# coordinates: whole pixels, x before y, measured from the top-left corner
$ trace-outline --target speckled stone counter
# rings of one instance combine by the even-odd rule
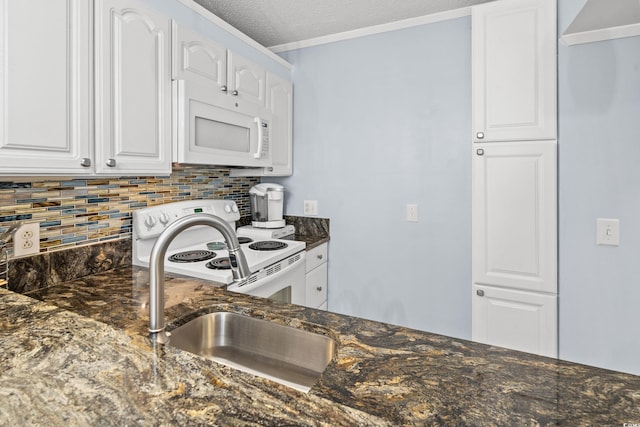
[[[155,350],[146,338],[148,273],[144,268],[124,267],[29,293],[45,303],[0,289],[0,400],[0,424],[73,425],[538,425],[620,425],[640,422],[640,377],[560,361],[370,321],[232,293],[203,281],[177,277],[167,279],[167,318],[172,328],[193,318],[193,312],[232,311],[329,335],[337,341],[337,355],[308,394],[226,367],[168,346]]]

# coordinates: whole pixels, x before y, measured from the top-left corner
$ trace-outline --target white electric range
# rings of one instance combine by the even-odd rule
[[[252,236],[250,231],[243,230],[239,242],[252,274],[243,283],[234,283],[229,265],[228,252],[222,235],[212,227],[204,226],[196,226],[188,229],[176,236],[169,246],[164,262],[164,271],[217,282],[229,285],[227,290],[299,304],[305,304],[305,242],[268,238],[261,233]],[[148,267],[151,251],[158,237],[169,224],[188,215],[204,213],[215,215],[226,221],[235,229],[236,221],[240,219],[239,211],[235,202],[230,200],[205,199],[177,202],[140,209],[133,212],[133,233],[132,244],[134,265]]]

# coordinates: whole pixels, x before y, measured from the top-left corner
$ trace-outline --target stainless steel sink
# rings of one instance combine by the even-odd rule
[[[169,340],[170,345],[243,371],[267,378],[302,391],[306,393],[318,379],[332,359],[335,352],[335,343],[330,337],[231,312],[214,312],[196,318],[172,331]]]

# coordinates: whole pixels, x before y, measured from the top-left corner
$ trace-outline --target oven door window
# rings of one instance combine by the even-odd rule
[[[251,133],[249,128],[228,123],[226,123],[201,117],[195,117],[195,145],[199,147],[242,153],[249,153],[251,148],[251,140],[250,142]]]
[[[288,286],[284,288],[269,296],[268,299],[269,299],[281,302],[291,303],[291,286]]]

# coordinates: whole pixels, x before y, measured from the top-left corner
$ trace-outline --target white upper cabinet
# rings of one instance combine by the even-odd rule
[[[557,138],[556,97],[556,0],[499,0],[473,7],[472,15],[473,137],[476,142],[531,140],[552,140]]]
[[[150,8],[141,0],[99,0],[97,4],[95,25],[96,55],[95,79],[96,83],[96,172],[102,174],[166,174],[171,172],[171,96],[170,19]]]
[[[265,97],[266,97],[266,69],[249,61],[243,57],[228,50],[227,56],[228,62],[228,88],[229,92],[232,96],[236,96],[239,100],[246,101],[262,106],[266,105]]]
[[[172,77],[176,80],[187,80],[192,81],[203,87],[210,87],[223,92],[227,92],[227,52],[226,48],[203,36],[199,33],[185,26],[174,22],[172,32],[173,44],[173,68]]]
[[[473,151],[472,248],[472,275],[474,284],[494,286],[555,294],[557,290],[557,190],[556,186],[557,166],[556,143],[551,141],[538,142],[502,143],[475,145]]]
[[[53,1],[49,0],[0,0],[0,123],[0,174],[74,174],[91,172],[91,88],[90,83],[91,47],[90,42],[91,2],[80,0]]]
[[[0,0],[1,39],[0,134],[0,175],[95,175],[168,174],[171,170],[171,118],[170,19],[152,10],[141,0],[60,0]],[[47,29],[44,33],[33,29]]]
[[[286,176],[292,174],[292,162],[293,126],[292,120],[293,104],[293,90],[291,82],[283,79],[272,73],[267,73],[267,107],[272,113],[270,136],[272,163],[272,167],[264,168],[264,176]]]
[[[291,82],[252,62],[192,29],[186,27],[182,24],[174,22],[172,34],[173,57],[172,79],[186,81],[177,86],[178,96],[176,107],[176,124],[178,131],[175,147],[174,161],[201,164],[217,164],[229,166],[241,166],[243,169],[232,169],[231,176],[287,176],[292,174],[293,114],[293,88]],[[240,113],[250,115],[260,115],[260,111],[268,111],[270,118],[268,125],[270,166],[255,167],[255,161],[230,160],[219,155],[217,161],[202,155],[188,158],[182,154],[184,145],[188,139],[187,134],[193,136],[195,131],[189,128],[186,109],[191,108],[191,104],[218,106],[216,112],[211,108],[211,115],[224,115],[224,108]],[[181,88],[188,92],[180,93]]]
[[[229,102],[236,100],[244,104],[248,102],[262,107],[266,107],[266,69],[229,50],[198,32],[174,21],[172,37],[173,54],[172,79],[177,80],[183,80],[195,83],[201,87],[210,87],[222,93],[230,96]]]

